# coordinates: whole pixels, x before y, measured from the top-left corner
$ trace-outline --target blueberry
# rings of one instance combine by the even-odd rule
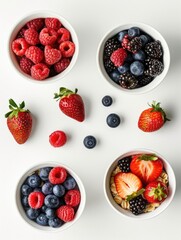
[[[36,219],[37,224],[38,224],[42,226],[47,226],[48,224],[48,219],[44,213],[41,213]]]
[[[52,168],[50,167],[43,167],[45,168],[41,168],[39,174],[40,178],[44,181],[48,180],[49,173]]]
[[[41,211],[45,213],[45,212],[47,208],[48,207],[44,205],[41,207]]]
[[[90,135],[88,136],[86,136],[83,141],[84,144],[86,148],[91,149],[95,147],[97,142],[95,137]]]
[[[46,216],[48,219],[52,219],[55,218],[56,214],[55,216],[55,210],[51,209],[52,208],[47,208],[45,211]]]
[[[140,35],[140,29],[137,27],[131,27],[133,28],[129,28],[128,31],[128,35],[131,37],[135,37]]]
[[[109,127],[113,128],[117,127],[120,123],[120,118],[117,114],[113,113],[111,115],[110,113],[107,117],[106,121]]]
[[[26,214],[29,219],[33,220],[37,218],[39,214],[39,210],[38,209],[34,209],[30,208],[26,211]]]
[[[130,70],[133,75],[138,76],[142,75],[144,71],[144,66],[142,62],[138,61],[134,61],[130,66]]]
[[[123,74],[129,71],[130,65],[129,63],[127,63],[123,64],[123,65],[118,67],[118,72],[119,70],[120,74]]]
[[[112,103],[112,98],[109,96],[107,95],[103,97],[102,100],[102,104],[107,107],[111,105]]]
[[[75,188],[76,184],[77,184],[75,180],[72,176],[68,176],[66,180],[65,180],[63,184],[64,186],[67,190],[71,190],[71,189]]]
[[[120,73],[116,70],[114,70],[114,71],[110,73],[110,77],[115,83],[119,84],[120,78]]]
[[[60,227],[65,223],[63,221],[56,217],[52,219],[50,219],[48,220],[48,224],[49,226],[55,228]]]
[[[27,180],[29,186],[33,188],[39,187],[41,183],[41,179],[40,178],[37,174],[32,174],[34,175],[29,176]]]
[[[47,182],[42,186],[42,192],[46,195],[52,194],[53,190],[53,185],[51,183]]]
[[[57,208],[58,207],[60,202],[58,197],[52,194],[48,195],[47,195],[44,200],[44,204],[49,208]]]
[[[125,30],[118,33],[118,39],[121,43],[123,39],[126,34],[127,34],[129,33]]]
[[[29,207],[28,198],[28,196],[22,196],[21,201],[21,202],[24,207]]]
[[[135,60],[144,61],[146,57],[146,56],[145,52],[143,50],[139,50],[139,51],[134,54],[133,53],[133,57]]]
[[[33,190],[29,185],[25,184],[24,185],[23,184],[21,188],[21,192],[24,196],[28,196]]]
[[[131,63],[133,61],[133,57],[131,52],[130,54],[128,51],[127,55],[127,59],[126,57],[125,62]]]
[[[148,43],[152,41],[152,39],[149,35],[145,34],[144,34],[140,36],[141,41],[143,46],[144,46]]]
[[[62,197],[65,193],[65,187],[62,185],[55,185],[53,188],[53,194],[57,196],[58,197]]]

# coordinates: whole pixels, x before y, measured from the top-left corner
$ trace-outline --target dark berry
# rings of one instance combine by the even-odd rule
[[[134,61],[130,66],[130,70],[133,75],[138,76],[142,75],[144,72],[144,66],[142,62],[138,61]]]
[[[47,208],[47,206],[43,205],[41,209],[41,210],[44,214]]]
[[[49,208],[57,208],[58,207],[60,202],[59,203],[59,198],[56,196],[52,194],[48,195],[47,195],[44,200],[44,204]]]
[[[97,142],[95,137],[90,135],[88,136],[86,136],[83,141],[85,147],[89,149],[91,149],[95,147]]]
[[[63,182],[64,187],[68,190],[70,190],[75,188],[77,184],[75,180],[72,176],[68,176],[64,183]]]
[[[104,59],[104,65],[105,69],[108,74],[115,70],[116,68],[116,67],[110,59],[106,59],[105,61]]]
[[[135,76],[128,72],[120,75],[121,80],[120,81],[120,86],[126,89],[135,89],[137,87],[138,83],[138,81],[135,77]]]
[[[56,214],[55,216],[55,210],[51,208],[47,208],[45,211],[46,216],[48,219],[52,219],[55,218]]]
[[[114,71],[110,73],[110,77],[115,83],[119,84],[120,80],[120,73],[116,70],[114,70]]]
[[[48,221],[48,225],[51,227],[56,228],[60,227],[65,223],[57,217],[56,217],[52,219],[49,219]]]
[[[111,105],[112,105],[112,98],[109,96],[107,95],[103,97],[102,100],[102,104],[107,107]]]
[[[143,213],[143,212],[146,207],[147,201],[140,195],[134,198],[129,201],[130,207],[130,211],[135,215],[137,215]]]
[[[145,52],[143,50],[139,50],[139,51],[134,54],[133,53],[133,57],[135,60],[144,61],[146,57],[146,56]]]
[[[48,224],[48,220],[47,216],[43,213],[41,213],[36,219],[36,223],[42,226],[47,226]]]
[[[115,37],[108,39],[105,44],[104,49],[104,58],[109,58],[113,52],[119,48],[120,47],[120,43],[118,39]]]
[[[143,75],[138,77],[137,80],[138,78],[138,86],[136,87],[142,87],[148,85],[151,81],[152,83],[152,81],[154,78],[150,76],[144,75],[143,73]]]
[[[29,186],[33,188],[39,187],[41,183],[41,179],[40,178],[37,174],[32,174],[34,175],[29,176],[27,180]]]
[[[23,184],[21,188],[21,192],[24,196],[28,196],[33,190],[29,185],[25,184]]]
[[[140,37],[135,37],[130,41],[129,42],[127,46],[127,50],[133,53],[135,53],[141,49],[142,45],[142,43]]]
[[[132,158],[133,157],[128,156],[130,157],[127,157],[123,158],[118,161],[118,165],[121,171],[124,172],[130,172],[130,165]]]
[[[133,37],[139,36],[140,34],[140,29],[137,27],[132,27],[128,29],[128,36],[132,38]]]
[[[146,43],[145,50],[145,51],[149,57],[155,58],[159,59],[163,54],[162,47],[160,41],[156,40],[158,41],[151,42],[147,44]]]
[[[127,53],[127,59],[126,57],[125,62],[131,63],[133,60],[133,54],[130,52]]]
[[[52,194],[53,190],[53,185],[51,183],[47,182],[42,186],[42,192],[46,195]]]
[[[29,207],[28,200],[28,196],[22,196],[21,201],[22,205],[25,207]]]
[[[106,121],[109,127],[113,128],[117,127],[120,123],[120,118],[117,114],[113,113],[111,115],[110,113],[107,117]]]
[[[160,61],[156,59],[149,58],[145,60],[146,69],[144,73],[146,74],[144,75],[148,75],[152,77],[155,77],[161,74],[164,68],[163,63]]]
[[[148,43],[152,41],[151,37],[149,35],[145,34],[141,35],[140,34],[141,43],[142,41],[142,46],[144,46]]]
[[[45,168],[41,168],[39,172],[39,174],[40,178],[44,181],[48,180],[48,177],[50,170],[53,168],[49,167],[43,167]]]
[[[57,196],[58,197],[62,197],[65,193],[65,189],[63,185],[55,185],[53,188],[53,194]]]
[[[26,212],[26,214],[29,219],[33,220],[37,218],[40,212],[39,209],[35,209],[29,208]]]
[[[128,34],[127,30],[122,30],[124,31],[119,32],[117,36],[119,41],[122,42],[123,39],[126,34]]]
[[[128,63],[127,63],[123,64],[123,65],[118,67],[118,72],[119,70],[120,74],[123,74],[129,71],[130,67],[130,64]]]

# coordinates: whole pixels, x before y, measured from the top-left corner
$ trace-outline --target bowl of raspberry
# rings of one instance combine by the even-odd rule
[[[17,184],[15,198],[18,211],[23,219],[31,226],[37,229],[47,231],[62,231],[66,229],[71,226],[78,220],[81,215],[83,211],[85,206],[86,196],[83,184],[81,180],[73,170],[66,166],[62,164],[54,162],[48,162],[34,166],[24,173]]]
[[[103,78],[107,80],[110,84],[123,92],[134,94],[138,94],[145,93],[153,89],[161,83],[165,77],[168,71],[170,63],[170,54],[168,46],[164,38],[157,30],[150,26],[143,23],[133,23],[122,25],[117,27],[105,34],[105,35],[100,42],[97,53],[97,62],[98,68]]]
[[[167,208],[172,201],[175,193],[176,187],[176,181],[174,172],[171,166],[167,160],[159,154],[151,150],[141,149],[136,149],[123,154],[120,156],[109,165],[106,171],[104,179],[104,191],[106,199],[110,206],[120,215],[128,218],[139,219],[150,219],[157,216]]]
[[[53,82],[66,76],[75,64],[78,56],[79,46],[78,39],[75,31],[71,24],[64,18],[58,14],[45,11],[47,12],[37,12],[30,14],[22,19],[14,26],[9,38],[8,45],[8,50],[10,57],[11,62],[14,67],[19,74],[23,77],[34,82]]]

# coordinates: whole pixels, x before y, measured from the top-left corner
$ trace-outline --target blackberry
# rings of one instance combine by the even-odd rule
[[[116,50],[121,47],[121,45],[118,39],[114,37],[109,39],[108,39],[105,44],[104,49],[104,58],[109,59],[112,53]]]
[[[145,51],[149,57],[152,57],[157,59],[162,58],[160,57],[164,54],[163,53],[162,47],[160,41],[156,40],[158,41],[151,42],[147,44],[146,43],[145,50]]]
[[[105,69],[108,74],[112,72],[116,69],[116,67],[110,59],[108,59],[104,61],[104,65]]]
[[[140,76],[138,78],[138,86],[136,87],[142,87],[148,85],[151,81],[152,83],[152,81],[154,78],[150,76],[144,75]]]
[[[147,58],[145,61],[146,69],[144,73],[146,73],[144,74],[152,77],[155,77],[161,74],[164,68],[164,66],[162,62],[156,59],[151,58]]]
[[[119,169],[123,172],[130,172],[130,165],[132,158],[131,156],[127,157],[126,157],[119,160],[118,163]]]
[[[143,213],[144,209],[146,208],[147,202],[142,196],[143,195],[140,195],[134,198],[129,201],[130,209],[131,212],[135,215],[137,215]]]
[[[120,80],[121,78],[120,82],[120,86],[127,89],[133,89],[137,87],[138,83],[138,81],[135,77],[135,76],[128,72],[125,73],[120,75]]]
[[[135,37],[130,41],[129,42],[127,46],[127,50],[133,53],[135,53],[141,49],[142,47],[142,42],[140,38],[141,37]]]

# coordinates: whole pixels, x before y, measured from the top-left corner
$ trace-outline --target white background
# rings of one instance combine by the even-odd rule
[[[181,135],[181,83],[180,79],[181,73],[181,32],[180,28],[181,24],[180,5],[179,0],[166,1],[162,0],[131,0],[127,1],[119,0],[94,0],[90,1],[76,0],[12,0],[4,1],[0,0],[0,79],[1,83],[0,104],[0,159],[1,163],[0,182],[0,230],[1,238],[8,239],[30,240],[34,239],[55,240],[62,239],[66,240],[119,239],[134,240],[153,239],[158,240],[162,239],[166,240],[171,239],[173,235],[180,236],[180,220],[181,181],[180,177],[181,165],[181,149],[180,145]],[[102,37],[107,31],[120,24],[130,23],[131,22],[143,22],[153,26],[164,36],[169,46],[171,55],[171,65],[165,80],[154,90],[146,94],[132,96],[121,92],[110,85],[100,76],[96,64],[96,53],[98,45]],[[70,73],[63,79],[51,84],[38,84],[32,83],[20,77],[14,70],[9,61],[7,49],[8,37],[14,24],[23,16],[34,10],[47,10],[54,11],[65,17],[73,26],[77,32],[80,44],[80,52],[77,63]],[[156,151],[163,155],[171,164],[175,172],[177,180],[177,189],[175,197],[169,208],[159,216],[151,220],[141,221],[130,220],[120,216],[110,208],[103,194],[103,177],[108,165],[122,153],[134,148],[148,148]],[[86,207],[79,221],[70,228],[61,233],[46,233],[36,230],[24,223],[16,209],[14,197],[16,184],[23,173],[32,165],[51,160],[66,164],[78,174],[84,183],[87,195]],[[34,116],[34,128],[30,139],[23,145],[18,145],[8,131],[4,115],[8,110],[8,98],[12,98],[19,103],[24,100]],[[59,111],[58,104],[53,98],[54,93],[62,86],[73,89],[77,87],[84,100],[86,109],[86,121],[80,123],[68,118]],[[137,128],[137,121],[140,113],[153,100],[160,101],[171,121],[166,123],[164,127],[155,133],[144,133]],[[64,147],[56,149],[50,146],[48,139],[49,134],[56,129],[64,130],[69,136],[68,142]],[[112,112],[118,113],[122,119],[121,125],[115,129],[109,128],[105,122],[106,116]],[[82,142],[84,137],[89,134],[93,135],[99,140],[96,148],[89,150],[84,147]],[[101,100],[107,93],[115,99],[113,105],[108,108],[102,107]]]

